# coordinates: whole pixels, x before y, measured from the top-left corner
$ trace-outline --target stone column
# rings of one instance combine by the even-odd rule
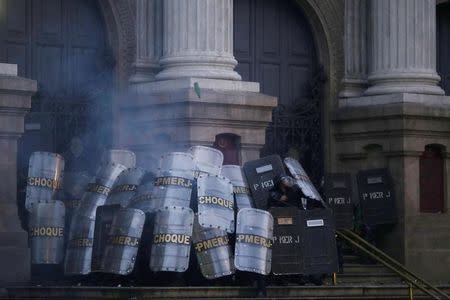
[[[372,31],[371,44],[371,70],[368,78],[371,86],[366,90],[365,95],[371,95],[401,93],[410,93],[444,95],[444,91],[437,85],[440,79],[436,71],[436,0],[371,0],[371,27]]]
[[[163,56],[160,62],[163,70],[155,77],[160,80],[173,79],[185,77],[191,77],[215,79],[240,80],[241,76],[233,70],[237,63],[233,55],[233,0],[164,0],[164,10]]]
[[[342,90],[340,93],[340,97],[345,98],[362,96],[363,92],[367,87],[367,21],[368,0],[345,0],[345,35],[344,39],[345,59],[345,74],[342,83]]]
[[[162,0],[136,0],[136,56],[134,65],[135,73],[130,80],[133,83],[153,81],[156,74],[159,72],[160,68],[159,60],[162,54]]]
[[[29,279],[30,255],[27,240],[28,240],[27,233],[22,229],[19,221],[16,192],[17,186],[17,141],[24,132],[24,117],[31,107],[31,97],[37,90],[37,82],[33,80],[17,77],[17,65],[7,64],[0,63],[0,173],[1,175],[0,186],[0,264],[2,267],[0,274],[0,283],[17,282],[26,281]]]

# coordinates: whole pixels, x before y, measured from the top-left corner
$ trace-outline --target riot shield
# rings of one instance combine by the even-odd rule
[[[105,202],[105,205],[111,205],[118,204],[123,207],[127,207],[131,199],[135,194],[140,183],[145,173],[144,169],[138,168],[130,168],[125,170],[118,176],[116,181],[108,197]]]
[[[65,216],[65,210],[63,202],[52,200],[42,202],[37,202],[32,205],[30,214],[29,225],[29,232],[31,247],[31,264],[59,264],[63,261],[64,255],[64,238]]]
[[[337,229],[353,229],[353,213],[354,205],[352,200],[352,196],[351,175],[347,173],[331,173],[326,175],[325,180],[325,194],[328,205],[333,211]]]
[[[194,164],[192,156],[188,153],[180,152],[172,152],[162,156],[160,162],[160,167],[155,180],[151,198],[152,198],[151,205],[153,205],[153,210],[155,210],[168,206],[189,207],[194,177]]]
[[[274,219],[274,239],[272,253],[272,270],[273,274],[278,275],[301,274],[305,274],[303,259],[305,248],[304,250],[303,231],[303,223],[298,209],[290,207],[277,207],[269,209]]]
[[[358,188],[360,200],[361,211],[363,223],[368,225],[389,224],[396,223],[398,219],[392,182],[387,169],[374,169],[357,172],[357,176]]]
[[[114,183],[119,175],[125,168],[123,165],[112,163],[108,163],[100,166],[97,171],[96,175],[88,185],[86,190],[77,209],[76,208],[75,214],[89,218],[95,221],[96,210],[98,206],[104,205]]]
[[[135,194],[130,201],[128,207],[142,210],[145,213],[152,213],[156,211],[155,206],[150,202],[152,201],[151,194],[154,187],[155,176],[152,172],[147,172],[142,180],[140,185],[138,186]]]
[[[143,211],[137,209],[127,208],[121,208],[114,216],[104,254],[102,257],[100,269],[104,272],[120,275],[128,275],[133,271],[145,221],[145,215]]]
[[[134,152],[128,150],[118,149],[111,149],[103,152],[101,160],[101,163],[104,164],[112,163],[119,164],[123,165],[126,168],[134,168],[136,165],[136,156]]]
[[[181,207],[166,207],[159,210],[156,214],[154,225],[153,238],[153,242],[151,250],[150,265],[150,269],[155,272],[160,271],[185,272],[189,265],[190,249],[191,239],[193,227],[194,215],[193,211],[189,208]]]
[[[334,219],[331,209],[313,209],[311,210],[304,210],[299,211],[302,219],[304,251],[304,269],[306,275],[321,274],[330,274],[338,271],[337,249],[336,245]]]
[[[87,172],[65,172],[64,177],[64,192],[65,196],[64,199],[64,203],[66,210],[66,219],[70,219],[72,215],[78,206],[84,193],[91,178]]]
[[[208,279],[214,279],[233,274],[235,273],[232,254],[228,236],[225,230],[213,228],[203,228],[198,222],[198,218],[196,214],[194,221],[193,237],[192,237],[194,248],[201,272],[204,277]]]
[[[272,155],[256,160],[246,162],[243,167],[255,206],[260,209],[267,209],[271,191],[275,186],[275,178],[285,175],[284,167],[280,157],[277,155]]]
[[[235,262],[236,269],[265,275],[269,274],[271,270],[273,235],[273,216],[268,212],[263,210],[251,208],[240,209],[237,215],[236,238],[234,263]]]
[[[195,177],[198,178],[202,174],[218,175],[221,173],[221,169],[223,161],[223,156],[222,152],[216,149],[210,147],[200,146],[192,146],[188,151],[188,153],[192,154],[195,165]]]
[[[246,208],[250,208],[254,207],[247,181],[243,172],[242,166],[234,165],[224,165],[222,168],[221,175],[229,179],[233,186],[233,191],[236,204],[238,209]]]
[[[291,175],[296,181],[298,185],[301,189],[304,195],[311,199],[319,201],[323,203],[322,197],[320,195],[317,190],[312,183],[309,178],[305,171],[299,162],[292,158],[288,157],[284,159],[284,162],[289,171]]]
[[[234,206],[233,187],[230,181],[226,178],[222,176],[214,176],[203,174],[197,180],[198,213],[198,221],[201,226],[207,228],[215,228],[222,229],[233,234],[235,225],[234,220]]]
[[[96,211],[95,225],[93,245],[92,254],[92,262],[91,267],[92,271],[101,271],[101,263],[108,241],[110,230],[113,222],[114,216],[120,211],[121,206],[117,204],[115,205],[107,205],[99,206]]]
[[[92,253],[95,223],[94,219],[89,218],[84,216],[75,214],[72,219],[64,264],[64,270],[66,275],[85,275],[91,272]]]
[[[64,172],[64,159],[60,154],[45,152],[33,152],[30,157],[27,182],[25,206],[28,211],[31,211],[32,204],[40,201],[46,201],[54,199],[61,190]]]

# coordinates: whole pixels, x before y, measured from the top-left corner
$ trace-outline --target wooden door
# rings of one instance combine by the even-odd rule
[[[439,148],[427,146],[420,159],[420,211],[432,213],[443,212],[444,208],[444,158]]]
[[[34,151],[48,151],[62,153],[68,162],[68,168],[74,167],[89,168],[89,163],[83,161],[83,154],[94,153],[99,149],[93,142],[103,146],[108,144],[109,134],[103,125],[107,124],[110,100],[107,91],[110,87],[113,62],[107,49],[103,21],[96,1],[92,0],[0,0],[0,59],[5,62],[17,64],[20,76],[37,79],[39,91],[32,101],[32,108],[25,121],[26,130],[19,142],[19,171],[25,176],[30,154]],[[77,163],[70,166],[71,159]]]
[[[323,174],[321,103],[318,91],[318,87],[320,76],[312,30],[305,15],[295,1],[285,0],[281,1],[273,0],[234,0],[234,54],[238,62],[237,70],[246,81],[258,81],[261,85],[261,92],[267,94],[278,97],[279,104],[273,115],[273,121],[266,132],[266,144],[261,154],[266,155],[275,153],[284,156],[290,155],[300,160],[316,184],[320,181]]]

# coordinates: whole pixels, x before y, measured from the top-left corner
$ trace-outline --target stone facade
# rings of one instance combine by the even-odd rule
[[[450,99],[438,85],[439,77],[436,72],[436,0],[295,0],[312,25],[320,63],[324,66],[328,81],[324,88],[323,118],[324,122],[325,166],[327,172],[351,172],[354,176],[358,170],[386,166],[394,178],[397,203],[400,213],[400,222],[383,241],[383,248],[415,270],[433,280],[449,279],[450,246],[447,238],[450,231],[450,219],[447,212],[440,214],[420,213],[419,157],[427,144],[439,144],[445,148],[446,173],[445,182],[450,182]],[[233,0],[109,0],[99,2],[107,28],[109,40],[116,57],[116,93],[113,99],[115,116],[115,145],[136,151],[141,166],[154,169],[153,159],[164,151],[181,149],[194,144],[211,145],[218,134],[231,133],[240,136],[242,162],[256,158],[265,142],[265,129],[271,120],[272,109],[277,105],[277,99],[260,93],[259,82],[241,82],[241,77],[234,69],[237,63],[233,55]],[[30,106],[30,96],[36,89],[36,82],[14,76],[9,66],[3,65],[1,79],[3,92],[0,98],[0,128],[5,156],[0,172],[15,180],[16,140],[23,130],[23,116]],[[18,227],[15,206],[15,182],[11,182],[1,191],[6,196],[0,204],[9,208],[0,212],[0,233],[2,241],[10,239],[12,247],[0,247],[0,258],[9,250],[11,261],[22,262],[26,255],[25,234]],[[27,277],[25,269],[23,274],[13,274],[5,280],[16,281]],[[450,207],[450,190],[446,187],[446,207]]]

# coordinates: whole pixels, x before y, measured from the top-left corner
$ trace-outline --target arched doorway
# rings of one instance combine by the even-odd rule
[[[114,61],[112,54],[107,45],[104,22],[97,1],[89,0],[1,0],[0,5],[0,61],[17,64],[20,76],[38,80],[38,94],[33,98],[31,111],[25,118],[25,132],[18,144],[18,167],[19,177],[26,177],[29,155],[35,151],[47,151],[61,153],[66,159],[66,169],[89,169],[90,165],[89,160],[95,158],[87,154],[99,153],[101,147],[108,147],[110,140],[109,126],[110,116],[110,91]]]
[[[261,0],[234,0],[234,54],[239,63],[236,69],[246,81],[258,81],[261,85],[261,92],[267,94],[278,97],[279,104],[273,113],[273,120],[266,133],[266,144],[261,154],[264,155],[276,153],[282,156],[291,156],[299,159],[316,185],[320,182],[323,172],[323,150],[321,85],[324,78],[321,68],[318,63],[318,57],[312,30],[307,18],[299,6],[293,1]]]
[[[450,95],[450,3],[446,2],[441,4],[437,6],[437,68],[438,72],[441,77],[441,85],[447,95]]]

